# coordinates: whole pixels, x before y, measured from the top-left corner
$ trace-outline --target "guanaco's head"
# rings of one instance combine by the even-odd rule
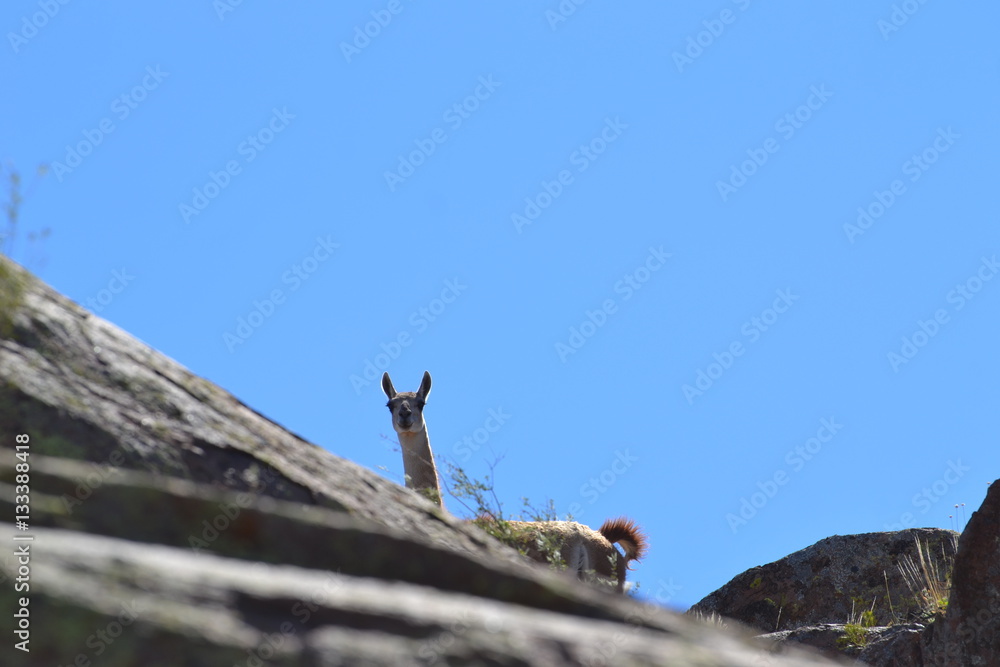
[[[391,410],[393,427],[397,433],[418,433],[424,429],[423,409],[431,387],[431,375],[425,370],[419,389],[415,392],[396,392],[394,388],[388,373],[384,373],[382,380],[382,388],[388,398],[387,407]]]

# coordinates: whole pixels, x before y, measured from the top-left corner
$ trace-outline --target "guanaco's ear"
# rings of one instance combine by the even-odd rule
[[[427,370],[423,375],[421,383],[417,393],[421,400],[426,400],[427,396],[428,396],[431,389],[431,376]]]
[[[390,378],[388,372],[384,372],[382,379],[382,386],[383,390],[389,399],[391,400],[395,397],[396,393]]]

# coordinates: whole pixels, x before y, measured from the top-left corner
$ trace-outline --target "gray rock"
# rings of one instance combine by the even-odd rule
[[[0,553],[0,608],[10,615],[28,599],[31,653],[15,650],[10,635],[0,650],[2,665],[278,665],[564,665],[821,665],[834,663],[800,650],[773,656],[761,651],[745,633],[724,630],[593,587],[531,562],[413,493],[293,435],[223,391],[64,298],[0,256],[0,442],[5,452],[19,432],[31,435],[31,523],[28,564]],[[12,455],[0,460],[0,514],[12,517],[18,494]],[[0,523],[0,539],[14,545],[14,526]],[[30,578],[30,591],[15,591],[8,579]]]
[[[917,558],[915,539],[927,545],[933,553],[954,553],[955,532],[943,529],[923,528],[899,531],[830,537],[774,562],[741,573],[692,607],[692,611],[708,614],[713,612],[739,621],[759,631],[770,632],[814,625],[847,623],[851,615],[869,609],[873,602],[876,625],[888,625],[917,612],[918,606],[897,567],[904,555]]]
[[[790,646],[805,645],[815,648],[821,653],[830,657],[855,654],[856,656],[857,651],[846,651],[842,643],[845,636],[844,625],[840,624],[818,624],[820,625],[804,626],[791,630],[786,630],[760,635],[756,638],[765,645],[773,644],[776,651],[780,652]]]
[[[873,632],[869,632],[869,643],[857,655],[858,660],[873,667],[920,667],[923,663],[923,650],[921,644],[925,627],[922,623],[911,623],[884,628],[870,628]]]
[[[983,504],[971,517],[959,541],[958,552],[955,560],[952,587],[946,612],[929,627],[925,637],[925,664],[943,667],[988,666],[1000,665],[1000,479],[991,484]]]
[[[0,256],[0,265],[17,277],[21,307],[13,312],[11,334],[0,338],[0,443],[12,443],[16,433],[30,433],[32,453],[95,462],[107,468],[124,468],[193,481],[215,487],[348,511],[353,515],[406,531],[422,521],[421,529],[430,539],[471,551],[488,551],[503,559],[510,551],[395,483],[300,438],[251,409],[225,391],[192,373],[103,319],[92,315]],[[0,293],[15,291],[10,278],[0,271]]]
[[[166,666],[255,665],[266,659],[270,665],[568,665],[753,665],[766,655],[754,652],[745,640],[649,607],[629,604],[640,624],[608,621],[529,608],[385,579],[352,576],[291,566],[257,564],[211,555],[194,556],[186,550],[55,529],[36,529],[31,564],[32,652],[28,655],[11,655],[4,665],[78,664]],[[833,664],[801,653],[773,658],[773,666]],[[14,605],[11,586],[0,587],[0,605],[7,610]],[[9,543],[14,531],[7,523],[0,526],[0,539]],[[651,628],[667,617],[674,631]]]
[[[867,628],[864,646],[845,645],[845,625],[837,623],[803,623],[801,619],[834,618],[845,613],[843,590],[857,591],[864,582],[858,576],[872,577],[879,564],[894,565],[905,552],[917,561],[913,537],[928,545],[931,556],[941,562],[951,549],[953,531],[926,529],[829,538],[779,561],[743,573],[693,607],[692,613],[713,613],[750,620],[755,627],[771,623],[772,615],[760,614],[759,594],[747,591],[764,590],[770,595],[783,595],[791,603],[787,622],[794,628],[758,636],[757,640],[779,652],[789,644],[811,645],[827,655],[841,653],[873,667],[959,667],[1000,665],[1000,479],[992,484],[981,507],[973,515],[957,543],[947,609],[932,615],[918,614],[925,621]],[[890,577],[889,586],[896,615],[906,611],[904,588]],[[832,585],[834,595],[824,597],[817,589]],[[796,586],[803,588],[799,596],[789,595]],[[811,571],[818,578],[805,581]],[[876,612],[885,611],[877,603]]]
[[[772,645],[777,652],[790,645],[807,645],[830,657],[847,656],[854,658],[859,662],[874,667],[918,667],[922,664],[921,637],[925,626],[916,623],[884,627],[865,628],[865,646],[858,646],[850,643],[844,624],[824,624],[760,635],[757,639],[767,645]]]
[[[625,599],[581,584],[577,580],[523,560],[512,549],[502,548],[497,559],[488,550],[468,551],[441,544],[419,530],[403,531],[343,512],[244,493],[227,492],[186,481],[119,469],[112,473],[91,463],[31,455],[31,526],[74,530],[145,543],[153,543],[189,550],[192,556],[207,553],[262,562],[336,571],[351,576],[385,578],[553,610],[619,621],[629,608],[616,605]],[[0,516],[15,515],[13,462],[0,462]],[[82,482],[90,486],[83,500],[77,494]]]

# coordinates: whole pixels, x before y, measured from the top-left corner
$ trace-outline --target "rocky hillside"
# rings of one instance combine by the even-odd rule
[[[917,542],[939,563],[953,561],[959,533],[941,529],[911,529],[901,531],[830,537],[772,563],[753,568],[739,575],[695,605],[693,609],[704,614],[714,612],[739,621],[761,632],[775,632],[824,623],[846,623],[850,617],[871,609],[875,624],[886,625],[896,619],[917,620],[921,608],[915,594],[905,582],[899,566],[908,558],[918,562]]]
[[[2,665],[534,665],[756,665],[765,656],[773,666],[834,664],[803,650],[772,657],[745,633],[722,629],[583,584],[531,562],[405,489],[288,432],[217,387],[58,294],[0,256],[0,538],[9,546],[0,557],[0,610],[18,624],[0,647]],[[13,519],[22,514],[24,474],[30,491],[28,530],[19,530]]]
[[[699,606],[750,624],[746,632],[734,621],[707,623],[586,585],[532,562],[393,482],[301,439],[104,320],[92,315],[0,256],[0,538],[9,546],[0,553],[0,611],[16,625],[0,647],[0,664],[7,665],[577,665],[843,665],[836,640],[845,630],[815,624],[843,622],[844,601],[818,595],[824,589],[865,596],[876,588],[875,571],[906,550],[909,536],[882,534],[831,538],[777,564],[743,574]],[[876,665],[998,665],[1000,485],[995,484],[959,541],[948,611],[935,618],[870,632],[882,653],[861,656]],[[752,638],[775,627],[784,628],[780,636]],[[827,658],[802,645],[810,643],[829,651]],[[13,522],[26,515],[27,531]]]
[[[993,483],[981,508],[973,514],[963,534],[941,529],[913,529],[901,531],[830,537],[779,560],[742,573],[692,607],[690,613],[704,615],[715,614],[742,622],[757,631],[762,642],[779,646],[806,644],[830,656],[847,655],[865,664],[884,667],[1000,665],[1000,480]],[[916,587],[905,580],[899,566],[914,565]]]

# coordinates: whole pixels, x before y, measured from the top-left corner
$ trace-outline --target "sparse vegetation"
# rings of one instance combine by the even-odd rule
[[[713,611],[706,615],[705,613],[696,610],[689,614],[696,619],[709,625],[719,628],[724,629],[729,627],[724,617],[717,612]]]
[[[940,553],[936,555],[928,544],[915,538],[916,556],[903,555],[897,567],[912,595],[900,598],[894,602],[891,597],[888,573],[883,571],[886,604],[888,608],[888,625],[918,621],[926,624],[934,622],[947,608],[951,585],[951,579],[957,545],[957,536],[943,541],[938,545]],[[854,597],[852,601],[852,611],[840,640],[841,647],[863,647],[867,643],[868,629],[879,624],[875,611],[877,597],[869,605],[865,599]]]
[[[522,507],[519,517],[505,516],[502,505],[495,491],[491,476],[497,462],[490,465],[491,474],[480,480],[470,478],[463,468],[449,461],[446,466],[449,475],[444,484],[453,497],[461,504],[472,519],[472,523],[503,543],[516,549],[523,555],[528,556],[523,545],[527,529],[514,527],[513,521],[539,522],[559,520],[554,503],[550,498],[542,508],[534,507],[527,498],[522,498]],[[565,569],[567,566],[561,555],[561,545],[556,536],[535,530],[534,546],[554,569]]]
[[[844,636],[839,639],[838,643],[842,648],[851,647],[864,648],[868,643],[868,633],[867,628],[859,624],[848,623],[844,627]]]
[[[25,198],[29,195],[40,179],[47,174],[48,168],[44,164],[37,167],[34,181],[29,185],[26,191],[22,192],[22,182],[20,173],[9,164],[0,168],[0,172],[7,171],[8,197],[3,206],[6,220],[6,229],[0,231],[0,253],[12,258],[14,252],[19,230],[20,210]],[[40,241],[48,237],[50,233],[50,228],[44,228],[38,231],[28,231],[27,238],[29,243]]]
[[[874,610],[877,598],[872,600],[871,606],[867,609],[862,609],[865,601],[855,597],[852,601],[852,610],[847,622],[844,627],[844,635],[837,641],[843,648],[851,647],[864,648],[868,643],[868,629],[877,625]]]
[[[954,555],[957,550],[957,538],[953,538],[950,545],[951,549],[950,554],[946,547],[947,543],[942,541],[940,557],[935,557],[928,546],[915,539],[917,558],[915,559],[908,555],[903,557],[898,567],[926,621],[931,621],[938,613],[946,611],[951,585],[951,579],[954,563]]]
[[[535,561],[546,562],[552,569],[565,570],[572,566],[565,561],[567,550],[586,549],[590,559],[606,557],[607,561],[601,564],[591,559],[592,570],[575,572],[580,577],[601,585],[606,585],[622,593],[635,594],[640,586],[634,581],[626,588],[618,568],[622,558],[629,558],[611,544],[609,551],[605,546],[596,547],[592,537],[585,537],[588,532],[607,545],[607,540],[596,531],[574,524],[572,515],[560,518],[551,499],[539,507],[522,497],[522,505],[517,516],[507,516],[494,488],[493,474],[497,461],[490,464],[490,473],[483,481],[470,478],[463,468],[449,461],[444,467],[447,472],[444,485],[452,496],[463,506],[471,522],[492,537],[515,549],[523,556]]]
[[[913,620],[913,609],[922,623],[933,623],[947,608],[955,555],[957,548],[957,536],[948,541],[942,541],[939,546],[940,553],[935,555],[929,545],[915,538],[916,556],[904,555],[897,566],[912,595],[897,601],[898,608],[894,605],[889,593],[888,573],[884,573],[887,603],[892,624]],[[852,613],[844,627],[844,635],[838,642],[842,648],[862,648],[868,644],[868,629],[877,625],[875,610],[877,598],[867,605],[867,601],[860,598],[852,598]]]
[[[24,293],[24,278],[16,267],[0,262],[0,338],[9,338],[13,332],[13,322],[14,314],[23,303]]]
[[[15,311],[22,305],[26,278],[14,267],[0,263],[0,338],[10,337],[13,332],[13,319]],[[6,223],[6,228],[0,231],[0,254],[12,256],[17,236],[20,208],[27,193],[22,194],[20,173],[9,165],[5,167],[0,166],[0,172],[7,171],[8,197],[3,206]],[[28,232],[28,242],[43,239],[49,235],[50,230],[46,228],[38,232]],[[42,164],[37,171],[36,179],[29,188],[29,192],[48,169]]]
[[[770,598],[764,598],[765,601],[772,606],[777,608],[777,615],[775,623],[774,631],[778,631],[780,627],[780,623],[782,612],[789,601],[783,592],[778,602]],[[755,587],[752,584],[751,587]]]

